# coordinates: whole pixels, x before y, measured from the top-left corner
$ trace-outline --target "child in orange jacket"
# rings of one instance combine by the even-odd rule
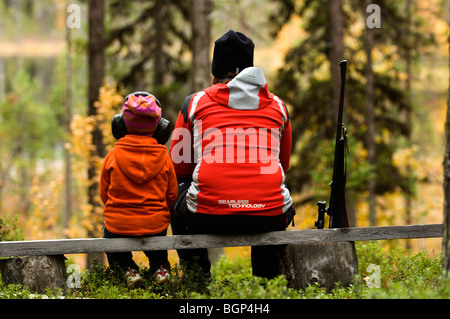
[[[118,140],[105,158],[102,166],[100,180],[100,196],[104,205],[104,215],[105,219],[104,238],[110,238],[140,236],[165,236],[170,222],[170,214],[169,210],[176,201],[178,189],[174,168],[165,146],[161,145],[152,137],[161,118],[161,111],[160,104],[153,95],[136,95],[131,94],[126,99],[123,105],[123,119],[128,134]],[[138,267],[133,260],[131,252],[115,252],[106,254],[110,265],[116,264],[126,272],[126,279],[129,286],[143,280],[138,271]],[[170,266],[166,249],[161,251],[144,251],[150,262],[150,270],[154,275],[157,282],[167,279],[170,275]]]

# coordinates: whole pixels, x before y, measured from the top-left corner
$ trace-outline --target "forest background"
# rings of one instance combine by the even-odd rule
[[[111,117],[118,112],[124,95],[137,90],[146,90],[156,95],[162,103],[164,116],[174,122],[185,96],[210,85],[210,64],[214,40],[230,29],[243,32],[255,41],[255,65],[264,70],[271,91],[285,101],[289,109],[293,130],[293,148],[287,182],[296,203],[295,229],[313,228],[317,213],[316,201],[329,199],[332,171],[339,78],[339,60],[349,60],[344,121],[348,130],[349,148],[347,187],[347,205],[351,226],[443,223],[443,167],[449,69],[448,61],[449,2],[445,0],[364,1],[360,0],[282,0],[278,1],[258,0],[124,1],[0,0],[0,235],[2,225],[16,222],[26,239],[102,237],[102,207],[98,194],[98,174],[103,158],[114,143],[110,130]],[[427,249],[440,253],[442,246],[441,238],[394,242],[418,250]],[[247,248],[227,248],[224,252],[229,255],[249,253]],[[378,18],[367,8],[376,3],[380,9]],[[176,261],[176,254],[171,252],[172,263]]]

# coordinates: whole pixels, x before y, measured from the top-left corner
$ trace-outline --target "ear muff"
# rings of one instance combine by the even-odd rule
[[[161,118],[153,135],[153,136],[157,141],[158,143],[163,145],[167,143],[171,133],[171,122],[164,118]],[[112,120],[111,127],[113,136],[118,140],[128,134],[128,132],[124,122],[123,113],[119,113],[114,115]],[[138,91],[130,94],[125,97],[121,105],[125,103],[131,95],[138,96],[150,96],[154,98],[158,106],[162,108],[160,103],[158,99],[150,93],[143,91]]]
[[[118,113],[113,116],[111,126],[113,136],[118,140],[128,134],[127,128],[126,128],[122,113]]]
[[[171,132],[171,125],[170,121],[164,118],[161,118],[155,131],[153,135],[153,136],[157,141],[158,143],[162,145],[166,144],[170,136]]]

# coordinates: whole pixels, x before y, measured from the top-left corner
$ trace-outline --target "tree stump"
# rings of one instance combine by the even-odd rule
[[[324,287],[329,291],[334,288],[339,281],[341,287],[346,287],[353,283],[354,276],[358,273],[358,262],[354,242],[328,242],[330,243],[294,244],[290,244],[286,246],[281,259],[280,272],[288,279],[288,287],[296,289],[303,289],[310,285],[317,283],[320,287]]]
[[[0,260],[0,268],[2,281],[7,285],[12,284],[19,284],[29,288],[30,293],[35,293],[44,294],[46,289],[50,289],[59,288],[65,291],[66,285],[66,279],[65,258],[62,254],[55,256],[44,256],[20,257]]]

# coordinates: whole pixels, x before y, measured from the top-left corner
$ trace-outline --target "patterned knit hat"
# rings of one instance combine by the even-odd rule
[[[123,110],[124,122],[129,134],[148,136],[152,136],[154,133],[161,118],[161,109],[153,96],[145,96],[137,95],[139,96],[130,95],[127,100],[123,105]]]

